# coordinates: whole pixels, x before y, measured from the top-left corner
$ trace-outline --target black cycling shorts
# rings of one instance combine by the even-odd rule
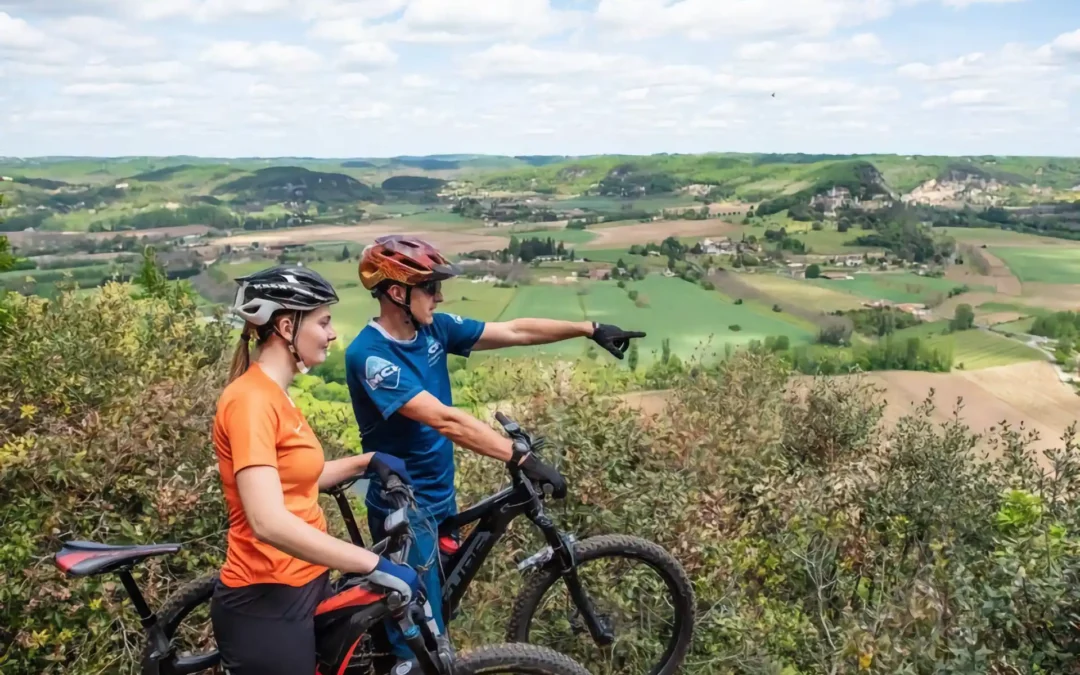
[[[304,586],[293,587],[282,584],[256,584],[232,589],[218,582],[211,603],[211,618],[216,641],[222,657],[222,665],[230,675],[314,675],[316,668],[316,643],[313,616],[319,603],[330,595],[329,571]]]

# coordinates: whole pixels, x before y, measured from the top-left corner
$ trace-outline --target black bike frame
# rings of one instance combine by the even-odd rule
[[[603,647],[615,641],[611,627],[602,625],[592,603],[580,582],[572,547],[544,511],[542,502],[532,482],[521,477],[519,472],[514,472],[512,486],[447,519],[439,525],[439,536],[456,534],[458,530],[475,522],[476,526],[456,552],[450,555],[443,571],[442,608],[444,623],[448,626],[468,587],[494,547],[505,533],[510,522],[524,513],[542,532],[551,552],[547,565],[557,565],[574,602],[595,642]],[[364,546],[363,539],[344,490],[339,487],[331,491],[341,511],[351,538],[356,545]]]

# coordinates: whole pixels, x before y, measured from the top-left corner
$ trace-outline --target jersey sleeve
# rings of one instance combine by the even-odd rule
[[[395,354],[381,350],[365,350],[347,355],[346,363],[349,379],[360,384],[363,394],[367,396],[383,418],[387,419],[403,405],[423,390],[422,384],[411,369],[407,368]]]
[[[278,467],[277,442],[278,416],[269,400],[249,393],[230,402],[223,420],[224,431],[227,436],[232,459],[232,465],[234,474],[245,468],[252,466],[267,466]]]
[[[485,322],[446,313],[436,313],[433,317],[448,353],[469,357],[473,347],[480,338],[485,328]]]

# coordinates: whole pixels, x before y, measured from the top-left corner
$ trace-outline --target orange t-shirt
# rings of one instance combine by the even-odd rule
[[[246,518],[236,484],[236,473],[250,466],[272,466],[278,470],[287,509],[308,524],[326,533],[326,521],[318,500],[318,480],[324,465],[323,448],[301,412],[293,403],[284,390],[255,363],[246,372],[227,386],[219,399],[213,429],[213,436],[229,517],[228,543],[226,560],[220,574],[221,583],[232,588],[260,583],[276,583],[297,587],[306,584],[325,572],[327,568],[301,560],[257,539]]]

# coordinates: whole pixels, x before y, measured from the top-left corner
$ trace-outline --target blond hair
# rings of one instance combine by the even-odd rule
[[[249,345],[252,335],[256,328],[252,323],[246,322],[233,356],[229,371],[228,382],[229,384],[244,374],[250,366],[251,360]]]

